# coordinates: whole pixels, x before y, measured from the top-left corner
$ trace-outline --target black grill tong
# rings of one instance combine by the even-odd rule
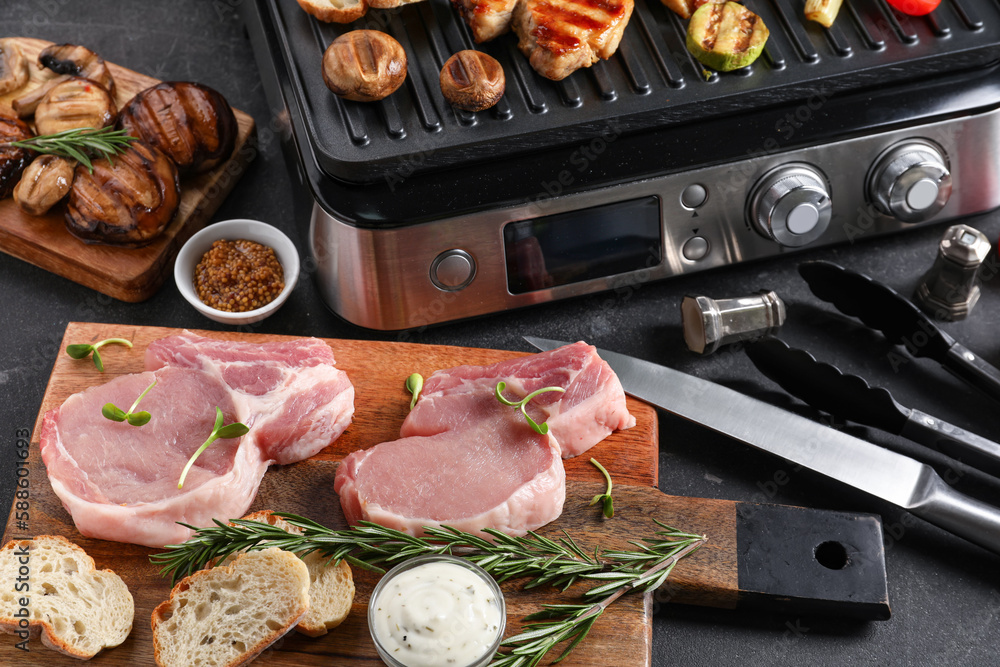
[[[861,377],[844,374],[834,366],[820,362],[807,352],[791,348],[780,340],[769,338],[746,346],[746,352],[757,368],[791,394],[815,408],[839,417],[898,435],[941,452],[987,474],[1000,478],[1000,444],[974,434],[918,410],[900,405],[885,388],[871,386]],[[799,271],[817,297],[832,304],[843,313],[859,318],[866,325],[882,332],[891,343],[905,345],[913,356],[925,356],[936,360],[959,377],[1000,401],[1000,372],[943,332],[915,306],[894,290],[865,276],[828,262],[817,261],[800,264]]]

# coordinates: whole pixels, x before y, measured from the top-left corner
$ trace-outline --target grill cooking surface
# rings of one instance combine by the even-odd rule
[[[819,101],[837,91],[862,89],[983,66],[996,60],[1000,34],[1000,4],[995,0],[946,0],[928,17],[909,17],[895,12],[882,0],[846,0],[831,30],[803,19],[804,0],[747,0],[746,4],[763,18],[771,33],[764,54],[750,68],[722,74],[704,70],[685,48],[685,22],[655,0],[638,0],[617,54],[556,83],[537,75],[519,51],[513,33],[478,46],[448,1],[426,0],[394,10],[370,10],[367,16],[347,26],[317,22],[289,0],[262,0],[262,13],[273,21],[280,46],[278,55],[287,62],[295,102],[301,110],[309,141],[324,172],[347,181],[370,181],[459,165],[589,140],[593,137],[678,124],[779,103]],[[320,72],[322,54],[329,43],[343,32],[358,28],[378,29],[393,35],[405,48],[409,63],[406,83],[387,99],[372,104],[340,100],[325,88]],[[456,110],[444,101],[437,82],[441,66],[453,52],[474,47],[499,59],[508,80],[505,95],[497,107],[477,114]]]

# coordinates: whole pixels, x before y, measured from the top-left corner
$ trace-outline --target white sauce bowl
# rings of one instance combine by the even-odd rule
[[[273,226],[263,222],[246,219],[232,219],[211,224],[195,234],[183,245],[177,256],[174,267],[174,277],[178,290],[193,307],[211,320],[225,324],[236,325],[248,324],[260,321],[277,311],[288,298],[294,288],[298,277],[300,264],[298,251],[288,236]],[[243,239],[253,241],[272,248],[282,268],[284,277],[284,289],[276,298],[263,307],[243,312],[228,312],[215,309],[202,302],[195,291],[193,279],[195,268],[214,242],[222,239],[232,241]]]
[[[432,664],[453,667],[484,667],[490,664],[503,639],[506,620],[506,608],[502,591],[491,575],[479,566],[465,559],[449,555],[428,555],[414,558],[401,563],[385,574],[376,586],[370,598],[368,609],[368,627],[377,650],[384,663],[390,667],[410,667],[416,664]],[[494,635],[486,637],[484,653],[466,663],[446,663],[442,656],[429,656],[425,653],[410,662],[406,656],[390,648],[394,645],[402,651],[407,650],[392,639],[383,640],[379,635],[379,618],[392,611],[390,602],[396,594],[394,581],[407,578],[415,570],[423,566],[441,564],[465,569],[478,589],[480,583],[492,599],[484,606],[492,611],[499,611]],[[438,634],[446,634],[462,636],[475,630],[469,627],[470,618],[460,613],[456,615],[445,614],[435,620],[447,625],[436,628]],[[414,597],[404,598],[400,602],[424,603],[430,599],[436,601],[437,595],[427,595],[433,586],[440,586],[431,580]],[[469,611],[468,607],[460,603],[454,605],[456,612]],[[466,632],[448,626],[463,625]],[[455,641],[445,641],[444,645],[459,644]],[[477,617],[472,623],[482,622],[482,617]],[[380,601],[380,596],[388,596],[387,600]],[[386,625],[387,619],[383,618],[382,627]],[[442,658],[438,663],[434,657]],[[424,638],[432,636],[425,633]],[[395,629],[400,630],[397,622]],[[446,603],[442,608],[449,608]],[[395,611],[399,611],[397,604]]]

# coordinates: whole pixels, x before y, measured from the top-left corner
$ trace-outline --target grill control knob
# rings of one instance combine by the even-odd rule
[[[824,233],[831,219],[832,204],[826,180],[820,172],[807,164],[788,164],[772,170],[759,179],[752,189],[747,202],[746,214],[752,226],[765,237],[787,247],[799,247],[814,241]]]
[[[952,178],[943,152],[933,144],[920,140],[911,140],[892,147],[881,155],[868,175],[867,184],[868,197],[880,212],[893,217],[902,222],[921,222],[932,217],[942,209],[949,199],[952,188]]]

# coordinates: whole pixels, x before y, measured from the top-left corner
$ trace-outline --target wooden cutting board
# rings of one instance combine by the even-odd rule
[[[209,172],[182,180],[181,200],[175,218],[159,238],[148,246],[134,249],[84,243],[66,229],[63,220],[63,206],[57,206],[45,216],[37,217],[24,214],[9,197],[0,201],[0,250],[73,281],[123,301],[140,302],[152,296],[169,276],[174,258],[183,243],[207,223],[237,182],[256,154],[254,120],[248,115],[234,108],[238,126],[238,135],[234,152],[230,159]],[[13,116],[10,101],[37,87],[43,80],[43,71],[34,66],[38,53],[52,43],[43,40],[24,38],[14,38],[30,63],[31,79],[27,87],[0,97],[0,114]],[[120,110],[137,92],[160,82],[156,79],[108,62],[116,87],[116,104]]]
[[[629,398],[628,405],[638,424],[630,430],[614,433],[584,456],[566,461],[567,495],[563,516],[539,532],[557,538],[565,530],[589,552],[596,547],[629,548],[628,540],[654,536],[656,519],[686,531],[708,535],[708,544],[676,566],[665,587],[655,593],[656,600],[732,608],[753,597],[784,603],[821,598],[854,604],[873,600],[875,615],[887,610],[880,526],[864,517],[796,508],[669,496],[657,490],[657,414],[650,406]],[[101,350],[107,372],[100,374],[89,360],[74,360],[59,352],[29,444],[29,499],[13,501],[3,540],[58,533],[81,545],[95,560],[98,568],[111,568],[122,576],[136,600],[134,631],[123,645],[94,657],[93,664],[127,667],[152,664],[150,615],[153,608],[168,597],[170,586],[147,561],[154,549],[81,537],[50,487],[39,453],[38,436],[42,415],[76,392],[108,381],[117,375],[142,371],[144,351],[150,341],[179,332],[175,329],[70,322],[61,346],[118,337],[133,341],[134,349],[108,345]],[[296,512],[336,529],[346,526],[333,485],[337,462],[350,452],[396,438],[410,401],[402,383],[414,371],[427,376],[435,370],[462,364],[485,364],[523,355],[517,352],[385,342],[328,340],[339,366],[356,385],[355,419],[343,436],[311,460],[268,470],[252,508]],[[563,664],[567,667],[643,667],[651,663],[653,593],[626,595],[610,607],[585,640]],[[345,623],[321,639],[290,633],[258,658],[255,665],[380,665],[366,628],[367,601],[378,577],[356,569],[357,592],[351,614]],[[843,575],[815,564],[811,549],[830,529],[858,547],[868,584],[859,596],[858,586],[844,586]],[[578,602],[577,593],[560,594],[550,589],[520,590],[517,581],[504,584],[508,613],[508,634],[519,632],[522,618],[546,602]],[[38,639],[32,640],[29,654],[15,649],[15,637],[0,637],[0,664],[49,665],[80,663],[44,649]],[[604,463],[615,481],[615,517],[607,521],[588,501],[604,488],[599,472],[587,461],[592,456]],[[229,332],[197,332],[215,338],[266,342],[286,337]],[[791,541],[789,536],[817,529],[819,537]],[[18,525],[19,512],[28,512],[24,525]],[[800,552],[785,555],[790,544]]]

